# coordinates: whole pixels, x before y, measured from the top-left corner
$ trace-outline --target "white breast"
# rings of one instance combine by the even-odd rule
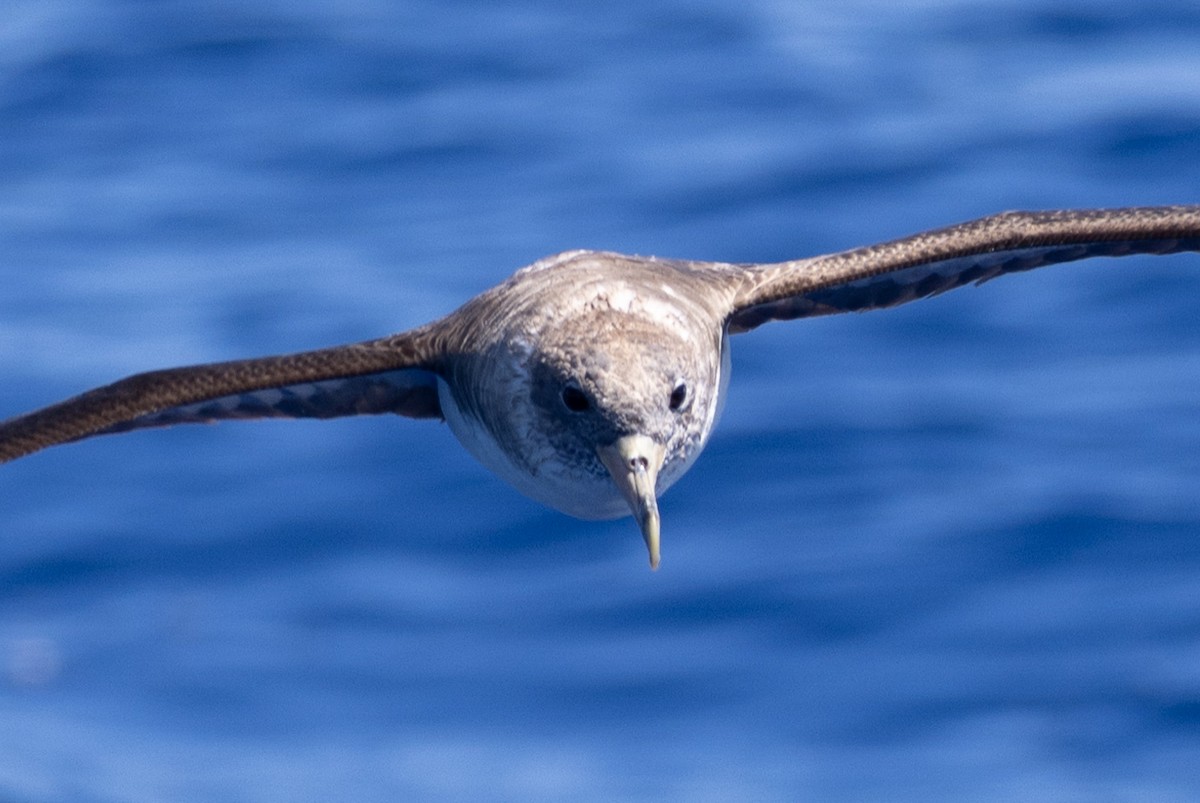
[[[632,515],[629,507],[607,476],[599,477],[591,474],[575,471],[551,458],[543,460],[536,466],[536,473],[531,473],[512,459],[496,440],[490,431],[474,418],[460,409],[448,384],[439,377],[438,394],[443,415],[451,430],[467,450],[482,464],[527,497],[572,516],[585,519],[612,519]]]

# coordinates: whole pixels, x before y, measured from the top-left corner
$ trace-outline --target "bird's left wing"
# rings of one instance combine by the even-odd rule
[[[32,413],[0,422],[0,464],[51,446],[96,435],[149,427],[243,418],[282,417],[332,417],[365,414],[393,413],[415,418],[442,417],[437,395],[437,340],[428,326],[382,339],[307,352],[244,360],[196,365],[137,374]]]
[[[887,307],[934,295],[971,283],[981,283],[1001,275],[1091,257],[1200,251],[1200,205],[1003,213],[885,243],[794,262],[745,266],[734,297],[729,332],[745,332],[766,322]]]

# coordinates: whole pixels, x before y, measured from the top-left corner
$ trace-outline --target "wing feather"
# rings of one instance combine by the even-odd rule
[[[1085,258],[1200,251],[1200,205],[1094,210],[1064,210],[1040,212],[1008,212],[872,246],[805,260],[747,267],[749,278],[738,290],[729,324],[731,333],[747,331],[769,321],[884,308],[927,297],[971,283],[981,283],[1001,275]]]
[[[181,367],[138,374],[0,424],[0,462],[5,462],[51,446],[92,436],[148,427],[241,418],[278,417],[328,417],[363,414],[394,413],[411,417],[441,417],[436,384],[437,344],[428,327],[383,339],[293,354]]]

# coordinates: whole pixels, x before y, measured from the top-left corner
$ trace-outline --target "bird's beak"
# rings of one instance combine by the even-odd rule
[[[630,435],[618,439],[610,445],[597,449],[598,455],[612,476],[617,487],[629,505],[643,535],[649,554],[650,567],[657,570],[660,560],[660,522],[656,497],[656,480],[665,455],[664,447],[650,438],[639,435]]]

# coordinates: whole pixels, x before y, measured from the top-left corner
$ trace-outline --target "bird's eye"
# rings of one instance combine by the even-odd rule
[[[588,398],[580,388],[574,385],[568,385],[562,389],[562,400],[567,409],[573,412],[578,413],[586,412],[590,407],[590,402]]]
[[[669,400],[669,408],[673,411],[677,412],[681,410],[686,406],[688,399],[688,389],[686,384],[681,382],[672,390]]]

